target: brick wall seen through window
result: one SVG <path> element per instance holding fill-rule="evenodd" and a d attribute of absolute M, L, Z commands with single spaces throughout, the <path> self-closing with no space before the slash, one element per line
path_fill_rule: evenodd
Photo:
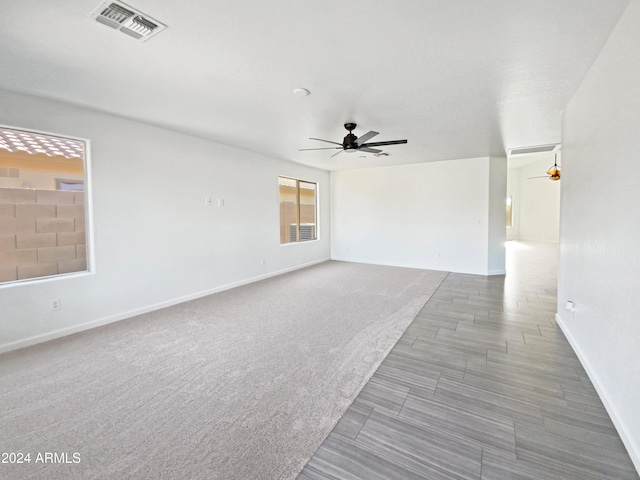
<path fill-rule="evenodd" d="M 0 127 L 0 284 L 88 271 L 85 175 L 86 145 L 83 141 L 23 130 Z"/>

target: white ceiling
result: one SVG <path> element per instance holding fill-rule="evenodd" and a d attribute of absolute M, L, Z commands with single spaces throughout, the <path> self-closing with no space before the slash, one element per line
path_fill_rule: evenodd
<path fill-rule="evenodd" d="M 510 147 L 560 143 L 561 113 L 630 0 L 409 0 L 400 1 L 276 0 L 128 0 L 128 4 L 168 25 L 168 29 L 143 43 L 90 19 L 100 0 L 0 0 L 0 87 L 72 102 L 328 170 L 501 155 Z M 349 120 L 358 123 L 357 136 L 373 129 L 381 133 L 372 142 L 408 138 L 408 144 L 385 147 L 388 158 L 343 153 L 331 159 L 332 150 L 301 152 L 297 149 L 326 146 L 307 137 L 317 137 L 339 142 L 346 133 L 342 125 Z M 293 96 L 292 89 L 303 86 L 313 93 L 307 97 Z"/>

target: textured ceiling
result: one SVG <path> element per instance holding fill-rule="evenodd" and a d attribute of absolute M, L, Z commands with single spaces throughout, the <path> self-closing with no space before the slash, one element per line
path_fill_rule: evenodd
<path fill-rule="evenodd" d="M 560 142 L 561 112 L 599 52 L 630 0 L 406 0 L 402 1 L 196 0 L 129 0 L 128 4 L 166 24 L 169 28 L 143 43 L 90 19 L 90 15 L 102 2 L 83 0 L 0 0 L 0 87 L 84 105 L 326 170 L 501 155 L 509 148 Z M 331 159 L 332 150 L 301 152 L 297 149 L 326 146 L 307 137 L 317 137 L 339 142 L 346 133 L 342 125 L 349 120 L 358 123 L 357 136 L 372 130 L 380 132 L 375 141 L 408 139 L 408 144 L 384 147 L 387 157 L 343 153 Z M 313 92 L 307 97 L 293 96 L 292 89 L 303 86 Z"/>

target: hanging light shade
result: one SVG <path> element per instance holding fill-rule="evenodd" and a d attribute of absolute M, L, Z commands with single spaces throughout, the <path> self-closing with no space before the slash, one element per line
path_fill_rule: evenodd
<path fill-rule="evenodd" d="M 555 181 L 556 181 L 560 180 L 561 172 L 560 168 L 557 164 L 557 155 L 554 155 L 554 165 L 548 169 L 546 173 L 550 176 L 550 180 Z"/>

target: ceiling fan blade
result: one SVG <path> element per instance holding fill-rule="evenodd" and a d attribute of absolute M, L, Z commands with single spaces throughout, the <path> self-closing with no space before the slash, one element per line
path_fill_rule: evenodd
<path fill-rule="evenodd" d="M 530 179 L 545 178 L 550 178 L 549 174 L 544 176 L 529 177 L 526 179 Z"/>
<path fill-rule="evenodd" d="M 317 138 L 309 137 L 310 140 L 315 140 L 324 142 L 333 144 L 342 146 L 342 144 L 340 143 L 326 140 Z"/>
<path fill-rule="evenodd" d="M 344 151 L 343 149 L 339 151 L 332 155 L 331 154 L 331 158 L 332 158 L 339 154 L 343 152 Z"/>
<path fill-rule="evenodd" d="M 359 145 L 361 146 L 359 147 L 369 147 L 382 146 L 400 144 L 406 144 L 407 140 L 405 139 L 403 140 L 386 141 L 380 142 L 371 142 Z"/>
<path fill-rule="evenodd" d="M 336 149 L 340 149 L 343 147 L 323 147 L 321 148 L 310 148 L 300 149 L 297 151 L 306 151 L 317 150 Z"/>
<path fill-rule="evenodd" d="M 369 131 L 369 132 L 363 135 L 357 139 L 355 143 L 359 146 L 361 146 L 368 140 L 379 134 L 378 132 L 373 131 Z"/>
<path fill-rule="evenodd" d="M 370 148 L 368 147 L 361 147 L 357 150 L 359 151 L 371 153 L 381 153 L 382 151 L 382 150 Z"/>

